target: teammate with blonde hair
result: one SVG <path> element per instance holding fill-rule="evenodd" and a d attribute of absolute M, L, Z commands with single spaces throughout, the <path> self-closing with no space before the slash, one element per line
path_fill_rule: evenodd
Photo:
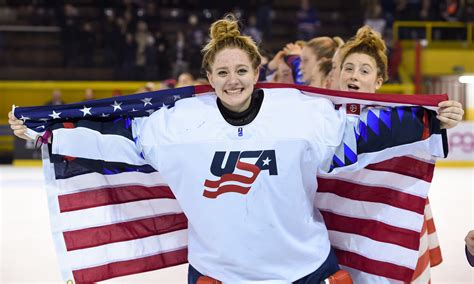
<path fill-rule="evenodd" d="M 331 85 L 334 89 L 339 88 L 340 90 L 357 92 L 374 93 L 388 80 L 387 67 L 386 45 L 380 34 L 368 26 L 363 26 L 358 31 L 355 37 L 346 42 L 339 51 L 338 56 L 334 61 L 341 60 L 340 74 L 338 82 L 338 85 Z M 425 207 L 425 221 L 420 238 L 419 258 L 418 263 L 413 276 L 413 281 L 424 283 L 429 281 L 430 276 L 429 271 L 430 267 L 439 264 L 442 260 L 430 206 L 427 204 Z M 455 101 L 446 101 L 439 104 L 439 112 L 444 114 L 441 118 L 438 114 L 438 119 L 444 123 L 449 128 L 457 124 L 462 118 L 464 112 L 460 103 Z M 332 74 L 336 82 L 337 71 Z M 336 69 L 340 67 L 335 65 Z"/>
<path fill-rule="evenodd" d="M 306 43 L 301 52 L 301 67 L 303 78 L 309 86 L 323 88 L 328 88 L 328 75 L 332 67 L 332 63 L 331 61 L 337 48 L 342 40 L 341 38 L 337 37 L 332 38 L 328 37 L 318 37 L 312 39 Z"/>
<path fill-rule="evenodd" d="M 340 38 L 339 37 L 335 37 L 334 39 L 337 44 L 337 48 L 335 51 L 331 61 L 331 69 L 327 77 L 327 88 L 335 90 L 339 90 L 340 88 L 339 83 L 339 79 L 341 67 L 341 49 L 344 45 L 344 41 Z"/>

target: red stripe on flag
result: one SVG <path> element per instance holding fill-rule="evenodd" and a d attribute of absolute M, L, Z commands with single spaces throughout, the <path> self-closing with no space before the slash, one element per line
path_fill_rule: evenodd
<path fill-rule="evenodd" d="M 340 180 L 332 179 L 318 178 L 318 192 L 325 192 L 332 193 L 345 198 L 361 201 L 376 202 L 415 212 L 419 214 L 424 214 L 424 210 L 426 199 L 421 197 L 416 196 L 383 187 L 362 185 Z"/>
<path fill-rule="evenodd" d="M 337 97 L 349 98 L 359 100 L 366 100 L 376 102 L 389 102 L 399 104 L 411 104 L 423 106 L 432 106 L 437 107 L 439 103 L 448 99 L 447 94 L 415 94 L 408 96 L 401 94 L 393 94 L 381 96 L 375 93 L 351 92 L 345 91 L 333 90 L 293 84 L 273 83 L 259 83 L 254 87 L 259 88 L 289 88 L 298 89 L 306 92 Z"/>
<path fill-rule="evenodd" d="M 186 229 L 188 226 L 187 219 L 184 213 L 161 216 L 114 224 L 101 226 L 97 227 L 77 230 L 73 231 L 63 232 L 63 236 L 65 241 L 67 251 L 71 251 L 81 249 L 112 243 L 148 237 L 150 236 L 163 234 L 179 230 Z"/>
<path fill-rule="evenodd" d="M 416 280 L 428 267 L 430 258 L 429 257 L 429 250 L 427 249 L 423 254 L 423 255 L 419 257 L 415 270 L 413 275 L 412 280 Z"/>
<path fill-rule="evenodd" d="M 70 129 L 75 128 L 75 127 L 74 123 L 70 122 L 63 122 L 63 128 Z M 64 160 L 68 161 L 72 161 L 76 159 L 76 157 L 68 156 L 64 156 Z M 55 137 L 51 138 L 54 139 L 54 138 Z"/>
<path fill-rule="evenodd" d="M 81 269 L 73 271 L 74 280 L 78 283 L 91 283 L 116 277 L 128 275 L 150 271 L 173 266 L 183 264 L 187 262 L 187 248 L 178 250 L 141 258 L 111 263 L 104 265 L 89 268 Z"/>
<path fill-rule="evenodd" d="M 200 94 L 209 92 L 213 92 L 214 90 L 211 85 L 197 85 L 193 87 L 195 88 L 194 89 L 196 94 Z"/>
<path fill-rule="evenodd" d="M 395 173 L 420 179 L 428 182 L 432 182 L 434 167 L 436 165 L 409 157 L 404 156 L 390 159 L 379 163 L 369 165 L 365 168 L 372 170 L 382 171 L 386 171 Z"/>
<path fill-rule="evenodd" d="M 401 281 L 410 282 L 415 271 L 406 267 L 386 262 L 379 261 L 364 257 L 358 254 L 346 251 L 341 250 L 334 248 L 335 252 L 339 262 L 339 264 L 353 268 L 367 273 L 389 278 Z"/>
<path fill-rule="evenodd" d="M 120 204 L 128 202 L 143 200 L 161 198 L 165 198 L 176 199 L 168 186 L 160 186 L 150 187 L 134 185 L 135 186 L 129 186 L 110 188 L 104 188 L 59 196 L 58 199 L 61 213 L 90 208 L 115 204 Z"/>
<path fill-rule="evenodd" d="M 68 129 L 72 128 L 76 128 L 75 127 L 74 123 L 70 122 L 63 122 L 63 127 L 66 128 L 70 128 Z"/>
<path fill-rule="evenodd" d="M 439 265 L 443 260 L 440 248 L 438 245 L 437 247 L 429 249 L 430 261 L 430 266 L 433 267 Z"/>
<path fill-rule="evenodd" d="M 364 236 L 377 241 L 387 243 L 395 244 L 413 250 L 418 250 L 420 242 L 419 237 L 421 233 L 414 231 L 398 227 L 391 226 L 381 222 L 374 220 L 363 219 L 343 216 L 325 211 L 321 211 L 324 218 L 325 223 L 328 230 L 336 231 Z"/>
<path fill-rule="evenodd" d="M 432 234 L 436 232 L 436 230 L 435 226 L 434 221 L 433 219 L 428 219 L 430 220 L 425 220 L 428 233 L 428 234 Z"/>

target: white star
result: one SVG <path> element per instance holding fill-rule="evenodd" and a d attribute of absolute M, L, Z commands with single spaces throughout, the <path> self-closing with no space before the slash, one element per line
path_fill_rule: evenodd
<path fill-rule="evenodd" d="M 91 111 L 90 113 L 91 108 L 87 108 L 85 105 L 84 108 L 79 110 L 82 112 L 83 112 L 83 117 L 85 117 L 87 115 L 91 115 Z"/>
<path fill-rule="evenodd" d="M 115 103 L 111 105 L 114 109 L 113 111 L 115 112 L 117 109 L 122 110 L 121 106 L 122 102 L 120 103 L 119 103 L 116 101 L 113 102 Z"/>
<path fill-rule="evenodd" d="M 54 119 L 59 119 L 60 117 L 61 112 L 56 113 L 53 109 L 53 111 L 52 114 L 48 115 Z"/>
<path fill-rule="evenodd" d="M 175 95 L 173 96 L 175 101 L 181 99 L 180 95 Z"/>
<path fill-rule="evenodd" d="M 25 122 L 27 121 L 25 120 L 31 119 L 29 117 L 25 117 L 22 115 L 20 119 L 24 121 Z"/>
<path fill-rule="evenodd" d="M 45 122 L 51 120 L 48 118 L 41 118 L 40 120 Z"/>
<path fill-rule="evenodd" d="M 263 162 L 263 166 L 268 166 L 270 161 L 272 161 L 271 158 L 270 160 L 268 156 L 266 159 L 261 162 Z"/>
<path fill-rule="evenodd" d="M 101 117 L 108 117 L 111 115 L 109 114 L 102 113 Z"/>
<path fill-rule="evenodd" d="M 146 107 L 149 103 L 149 105 L 153 105 L 151 102 L 152 98 L 146 98 L 144 99 L 140 100 L 143 102 L 144 102 L 144 107 Z"/>
<path fill-rule="evenodd" d="M 159 108 L 164 108 L 162 107 L 167 108 L 169 107 L 167 105 L 163 103 L 163 105 Z"/>
<path fill-rule="evenodd" d="M 150 109 L 145 111 L 149 113 L 149 115 L 150 115 L 156 111 L 154 109 Z"/>
<path fill-rule="evenodd" d="M 46 127 L 42 125 L 35 128 L 39 129 L 44 129 Z"/>
<path fill-rule="evenodd" d="M 133 109 L 129 112 L 136 112 L 139 111 L 134 108 L 131 108 Z"/>

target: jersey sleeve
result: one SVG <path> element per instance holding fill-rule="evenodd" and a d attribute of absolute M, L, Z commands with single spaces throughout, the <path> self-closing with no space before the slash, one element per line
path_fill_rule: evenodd
<path fill-rule="evenodd" d="M 398 106 L 400 107 L 363 107 L 360 111 L 360 115 L 346 114 L 344 133 L 340 144 L 334 148 L 334 154 L 331 160 L 324 165 L 323 171 L 336 173 L 342 170 L 358 170 L 370 164 L 396 157 L 407 155 L 428 155 L 434 157 L 447 157 L 447 138 L 445 130 L 440 129 L 440 122 L 436 117 L 436 112 L 420 107 Z M 347 113 L 345 104 L 341 109 Z"/>
<path fill-rule="evenodd" d="M 132 126 L 132 135 L 136 145 L 141 157 L 145 159 L 150 158 L 152 150 L 157 147 L 157 141 L 153 136 L 155 135 L 150 131 L 153 131 L 153 128 L 151 128 L 150 117 L 147 118 L 142 118 L 134 119 Z"/>
<path fill-rule="evenodd" d="M 134 119 L 128 118 L 122 118 L 111 121 L 105 122 L 100 121 L 84 120 L 72 123 L 62 123 L 53 127 L 52 131 L 53 135 L 51 150 L 52 154 L 56 155 L 118 163 L 133 165 L 145 165 L 146 162 L 132 135 L 132 125 Z"/>
<path fill-rule="evenodd" d="M 168 108 L 162 108 L 148 117 L 142 118 L 134 119 L 132 125 L 132 133 L 133 139 L 142 158 L 150 165 L 158 171 L 161 160 L 161 155 L 160 151 L 163 145 L 175 142 L 175 132 L 170 130 L 172 127 L 170 126 L 175 119 L 172 114 L 176 108 L 166 109 Z"/>

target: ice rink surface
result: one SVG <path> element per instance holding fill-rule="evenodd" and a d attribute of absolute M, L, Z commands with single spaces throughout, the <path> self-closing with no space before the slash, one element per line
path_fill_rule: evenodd
<path fill-rule="evenodd" d="M 0 283 L 62 283 L 51 237 L 46 195 L 44 191 L 42 171 L 40 167 L 28 168 L 22 168 L 7 166 L 0 166 L 0 275 Z M 464 254 L 464 237 L 469 230 L 474 228 L 474 194 L 474 168 L 436 168 L 434 177 L 430 191 L 430 200 L 444 260 L 442 264 L 432 269 L 432 283 L 474 283 L 474 268 L 469 267 Z M 186 283 L 187 265 L 182 265 L 173 268 L 110 280 L 102 283 Z"/>

